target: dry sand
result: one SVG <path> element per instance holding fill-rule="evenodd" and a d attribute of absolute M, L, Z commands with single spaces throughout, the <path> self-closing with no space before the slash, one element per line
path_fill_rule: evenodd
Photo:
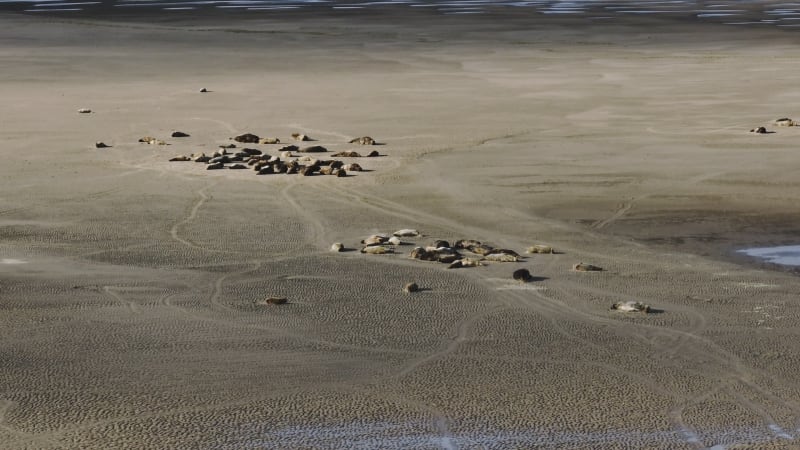
<path fill-rule="evenodd" d="M 778 117 L 798 115 L 796 35 L 737 27 L 651 22 L 598 25 L 532 17 L 446 18 L 415 12 L 417 17 L 288 15 L 271 19 L 109 22 L 4 16 L 0 37 L 0 133 L 3 161 L 0 171 L 0 448 L 696 448 L 797 447 L 800 443 L 799 279 L 795 275 L 733 259 L 730 251 L 740 245 L 779 243 L 798 237 L 798 127 L 759 136 L 746 131 Z M 307 134 L 332 150 L 359 150 L 348 139 L 370 134 L 385 157 L 358 160 L 370 171 L 347 177 L 256 176 L 252 171 L 205 171 L 202 164 L 165 162 L 176 154 L 213 150 L 244 131 L 287 140 L 293 131 Z M 404 239 L 414 243 L 470 238 L 521 251 L 536 243 L 550 244 L 560 253 L 460 270 L 407 258 L 411 245 L 390 256 L 328 251 L 334 241 L 355 249 L 366 235 L 416 227 L 424 237 Z M 657 310 L 653 315 L 628 315 L 608 310 L 617 301 L 642 301 Z M 537 280 L 521 285 L 510 278 L 515 269 L 528 268 Z M 606 268 L 597 274 L 571 271 L 579 260 Z M 167 140 L 168 147 L 136 143 L 145 134 Z M 269 296 L 286 296 L 286 306 L 253 304 Z M 411 280 L 423 289 L 411 295 L 401 289 Z M 168 138 L 172 129 L 188 132 L 189 138 Z M 95 150 L 96 140 L 113 147 Z"/>

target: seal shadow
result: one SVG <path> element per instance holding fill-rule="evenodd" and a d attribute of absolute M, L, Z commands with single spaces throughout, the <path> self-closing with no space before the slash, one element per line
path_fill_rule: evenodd
<path fill-rule="evenodd" d="M 531 276 L 524 280 L 524 283 L 529 283 L 545 281 L 549 279 L 548 277 L 538 276 Z"/>

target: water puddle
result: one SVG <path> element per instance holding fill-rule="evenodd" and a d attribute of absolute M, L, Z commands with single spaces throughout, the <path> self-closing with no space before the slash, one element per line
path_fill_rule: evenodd
<path fill-rule="evenodd" d="M 748 256 L 758 258 L 770 263 L 791 266 L 800 266 L 800 245 L 792 245 L 790 246 L 764 247 L 758 248 L 751 248 L 739 250 L 736 253 L 742 253 Z"/>

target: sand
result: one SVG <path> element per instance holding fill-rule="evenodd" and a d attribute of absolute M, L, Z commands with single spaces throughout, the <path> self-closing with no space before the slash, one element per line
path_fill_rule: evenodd
<path fill-rule="evenodd" d="M 741 247 L 797 242 L 797 129 L 772 127 L 771 119 L 797 116 L 797 35 L 773 30 L 648 20 L 598 24 L 529 16 L 444 17 L 418 11 L 393 16 L 288 14 L 281 16 L 157 20 L 57 19 L 4 15 L 0 38 L 0 137 L 4 159 L 0 171 L 0 448 L 703 448 L 795 448 L 800 437 L 799 278 L 786 270 L 760 265 L 734 252 Z M 166 161 L 174 155 L 211 151 L 245 131 L 289 142 L 291 133 L 305 133 L 332 151 L 365 150 L 346 142 L 366 134 L 378 140 L 380 157 L 357 159 L 368 170 L 345 177 L 256 176 L 251 170 L 206 171 L 201 163 Z M 414 227 L 424 235 L 402 240 L 421 246 L 436 240 L 474 239 L 521 252 L 535 244 L 551 245 L 558 253 L 526 255 L 524 261 L 450 270 L 442 264 L 408 259 L 412 245 L 399 246 L 395 255 L 329 251 L 335 241 L 355 250 L 369 234 Z M 623 301 L 639 301 L 652 307 L 652 314 L 624 314 L 608 308 Z M 573 272 L 578 261 L 598 265 L 603 272 Z M 534 280 L 519 284 L 511 272 L 528 268 Z M 146 134 L 167 141 L 166 147 L 137 143 Z M 747 131 L 762 124 L 777 133 L 758 136 Z M 287 297 L 286 305 L 262 304 L 267 297 Z M 417 282 L 419 292 L 403 292 L 407 282 Z M 173 129 L 191 136 L 170 139 Z M 269 153 L 277 146 L 252 145 Z"/>

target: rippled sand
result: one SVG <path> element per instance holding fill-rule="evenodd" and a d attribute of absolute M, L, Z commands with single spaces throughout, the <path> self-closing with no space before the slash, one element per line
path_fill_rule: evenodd
<path fill-rule="evenodd" d="M 766 30 L 684 25 L 652 19 L 582 29 L 569 19 L 542 22 L 537 15 L 506 16 L 504 21 L 417 14 L 407 17 L 361 14 L 349 16 L 279 16 L 255 20 L 115 23 L 2 16 L 0 57 L 0 137 L 5 158 L 0 173 L 0 448 L 616 448 L 792 448 L 799 445 L 798 277 L 751 263 L 733 252 L 740 245 L 774 245 L 797 237 L 797 129 L 774 127 L 770 120 L 797 114 L 795 36 Z M 368 170 L 348 177 L 256 176 L 251 170 L 206 171 L 202 164 L 166 162 L 173 155 L 212 151 L 244 131 L 289 140 L 292 132 L 305 133 L 333 151 L 360 150 L 347 141 L 367 134 L 379 140 L 381 157 L 358 160 Z M 328 251 L 334 241 L 353 249 L 371 233 L 416 227 L 425 236 L 403 239 L 409 244 L 470 238 L 522 252 L 533 244 L 551 244 L 558 253 L 526 255 L 524 261 L 453 270 L 407 257 L 412 245 L 402 245 L 393 256 Z M 625 315 L 608 309 L 618 301 L 640 301 L 654 308 L 650 315 Z M 523 285 L 510 277 L 515 269 L 528 268 L 536 279 Z M 602 266 L 603 272 L 585 273 L 570 270 L 579 261 Z M 145 134 L 168 141 L 166 147 L 136 142 Z M 286 306 L 258 304 L 268 296 L 288 297 Z M 747 131 L 762 124 L 777 133 L 758 136 Z M 412 280 L 423 290 L 409 295 L 401 287 Z M 169 138 L 172 130 L 187 132 L 188 138 Z"/>

